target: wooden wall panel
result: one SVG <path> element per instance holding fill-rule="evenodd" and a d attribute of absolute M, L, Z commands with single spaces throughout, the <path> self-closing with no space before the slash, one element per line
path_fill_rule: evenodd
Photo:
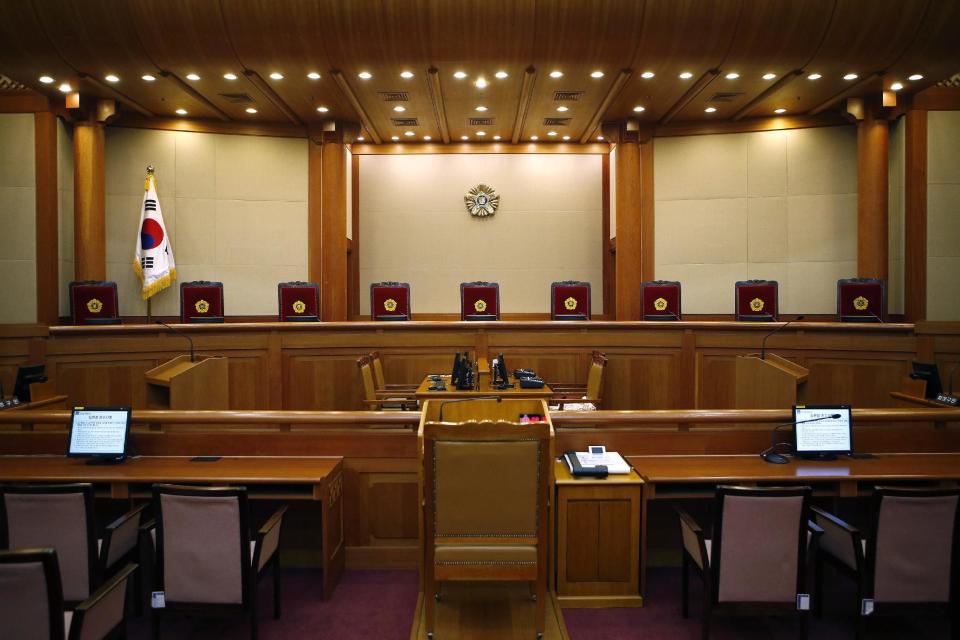
<path fill-rule="evenodd" d="M 679 380 L 679 353 L 615 353 L 607 352 L 608 362 L 604 376 L 603 395 L 603 409 L 625 409 L 630 407 L 650 409 L 659 408 L 680 408 L 678 390 L 683 381 Z"/>
<path fill-rule="evenodd" d="M 361 354 L 321 354 L 298 353 L 284 356 L 283 375 L 284 385 L 283 408 L 291 410 L 303 409 L 355 410 L 363 405 L 362 383 L 356 361 Z"/>
<path fill-rule="evenodd" d="M 228 358 L 229 378 L 229 408 L 234 409 L 266 409 L 270 408 L 268 381 L 268 365 L 266 353 L 245 355 L 235 352 L 224 352 L 223 355 Z"/>
<path fill-rule="evenodd" d="M 898 389 L 901 381 L 910 371 L 910 361 L 874 358 L 843 359 L 828 357 L 810 357 L 803 363 L 810 371 L 807 386 L 807 403 L 841 403 L 850 404 L 856 407 L 868 407 L 875 408 L 896 406 L 888 391 Z"/>
<path fill-rule="evenodd" d="M 417 487 L 418 479 L 416 458 L 401 459 L 349 458 L 344 461 L 344 516 L 348 563 L 352 568 L 377 567 L 415 567 L 419 529 L 418 522 Z"/>
<path fill-rule="evenodd" d="M 96 360 L 91 357 L 83 357 L 78 359 L 48 361 L 49 375 L 56 380 L 57 392 L 68 396 L 68 405 L 128 405 L 134 408 L 146 408 L 144 374 L 162 361 L 157 359 L 128 358 L 105 360 Z"/>

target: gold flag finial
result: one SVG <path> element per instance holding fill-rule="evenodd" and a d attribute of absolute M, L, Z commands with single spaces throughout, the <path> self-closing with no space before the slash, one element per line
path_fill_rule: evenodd
<path fill-rule="evenodd" d="M 154 165 L 148 165 L 146 169 L 147 174 L 145 180 L 145 188 L 144 186 L 145 191 L 149 190 L 149 187 L 151 179 L 154 179 L 155 169 Z"/>

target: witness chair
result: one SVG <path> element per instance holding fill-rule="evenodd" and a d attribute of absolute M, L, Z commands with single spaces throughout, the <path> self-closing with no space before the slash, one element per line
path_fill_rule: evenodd
<path fill-rule="evenodd" d="M 677 281 L 656 280 L 641 282 L 641 302 L 642 320 L 681 320 L 681 283 Z"/>
<path fill-rule="evenodd" d="M 837 309 L 838 317 L 841 322 L 884 322 L 886 306 L 886 291 L 884 279 L 875 278 L 850 278 L 837 280 Z"/>
<path fill-rule="evenodd" d="M 603 377 L 608 360 L 604 353 L 593 351 L 591 355 L 591 363 L 588 373 L 587 381 L 585 385 L 559 383 L 555 385 L 551 382 L 550 387 L 554 392 L 549 402 L 551 409 L 556 406 L 557 410 L 598 410 L 602 405 Z"/>
<path fill-rule="evenodd" d="M 56 485 L 21 485 L 0 487 L 0 548 L 10 549 L 52 547 L 58 552 L 60 561 L 62 596 L 69 606 L 85 600 L 106 577 L 137 556 L 138 527 L 146 505 L 142 505 L 125 514 L 107 526 L 102 540 L 97 537 L 97 526 L 93 510 L 93 486 L 87 483 Z M 139 585 L 140 575 L 138 571 L 134 579 Z"/>
<path fill-rule="evenodd" d="M 474 321 L 492 321 L 500 319 L 500 300 L 498 283 L 492 282 L 475 281 L 460 283 L 461 313 L 461 320 Z"/>
<path fill-rule="evenodd" d="M 403 391 L 377 390 L 373 369 L 373 359 L 369 354 L 361 357 L 357 360 L 357 365 L 360 372 L 364 395 L 363 402 L 367 410 L 417 410 L 418 406 L 416 398 L 411 393 L 404 393 Z"/>
<path fill-rule="evenodd" d="M 412 395 L 420 384 L 401 384 L 397 383 L 391 384 L 386 383 L 384 374 L 383 365 L 379 351 L 373 351 L 369 355 L 374 377 L 375 388 L 377 392 L 385 392 L 393 394 Z"/>
<path fill-rule="evenodd" d="M 370 284 L 371 319 L 375 321 L 404 321 L 410 319 L 410 283 L 392 282 L 380 282 Z"/>
<path fill-rule="evenodd" d="M 440 599 L 440 583 L 447 581 L 524 581 L 531 584 L 536 602 L 535 619 L 537 638 L 543 637 L 547 588 L 547 538 L 548 534 L 547 501 L 551 459 L 549 446 L 551 426 L 546 422 L 519 426 L 500 422 L 484 422 L 473 424 L 427 422 L 423 429 L 423 469 L 425 553 L 424 569 L 425 619 L 428 638 L 432 638 L 435 625 L 436 601 Z"/>
<path fill-rule="evenodd" d="M 688 618 L 689 573 L 692 568 L 703 580 L 702 639 L 709 638 L 711 612 L 720 611 L 745 612 L 752 608 L 762 614 L 795 613 L 800 617 L 800 636 L 806 639 L 810 595 L 806 588 L 807 560 L 815 551 L 820 529 L 808 523 L 809 503 L 812 492 L 809 487 L 773 488 L 755 488 L 718 486 L 715 500 L 713 537 L 709 538 L 689 514 L 678 508 L 682 550 L 682 616 Z"/>
<path fill-rule="evenodd" d="M 71 323 L 75 325 L 112 325 L 121 323 L 118 313 L 118 303 L 117 286 L 115 282 L 86 280 L 70 282 L 68 287 L 70 308 Z"/>
<path fill-rule="evenodd" d="M 926 609 L 945 611 L 951 616 L 952 638 L 960 637 L 960 489 L 928 489 L 876 487 L 873 500 L 873 534 L 865 536 L 856 528 L 837 517 L 816 507 L 812 508 L 814 520 L 824 531 L 815 573 L 818 594 L 822 593 L 823 565 L 828 563 L 857 584 L 857 638 L 865 636 L 867 619 L 877 614 Z M 816 614 L 820 614 L 822 597 L 817 599 Z"/>
<path fill-rule="evenodd" d="M 182 282 L 180 286 L 180 323 L 224 323 L 224 313 L 223 282 L 201 281 Z"/>
<path fill-rule="evenodd" d="M 98 640 L 112 634 L 125 636 L 127 580 L 136 569 L 136 564 L 128 564 L 107 582 L 72 610 L 65 610 L 57 554 L 53 548 L 29 548 L 12 551 L 0 551 L 0 632 L 4 638 L 19 640 Z"/>
<path fill-rule="evenodd" d="M 591 286 L 589 282 L 569 280 L 551 283 L 551 320 L 589 320 L 591 316 Z"/>
<path fill-rule="evenodd" d="M 256 587 L 260 579 L 271 569 L 273 579 L 274 619 L 279 619 L 281 612 L 279 554 L 282 519 L 287 507 L 280 507 L 258 531 L 254 539 L 250 537 L 247 495 L 245 487 L 228 487 L 208 488 L 158 484 L 153 489 L 156 518 L 156 590 L 165 592 L 165 607 L 153 609 L 153 638 L 160 638 L 161 617 L 171 612 L 241 612 L 249 615 L 251 639 L 256 640 L 258 631 Z"/>
<path fill-rule="evenodd" d="M 315 283 L 299 281 L 278 283 L 278 298 L 279 318 L 280 322 L 315 322 L 319 320 L 319 285 Z"/>
<path fill-rule="evenodd" d="M 747 280 L 735 282 L 735 312 L 737 321 L 776 321 L 778 317 L 778 282 L 773 280 Z"/>

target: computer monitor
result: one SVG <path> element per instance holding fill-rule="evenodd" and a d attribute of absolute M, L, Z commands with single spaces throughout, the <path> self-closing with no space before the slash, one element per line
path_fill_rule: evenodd
<path fill-rule="evenodd" d="M 497 357 L 496 370 L 498 381 L 504 384 L 509 384 L 509 372 L 505 362 L 504 354 L 500 353 Z"/>
<path fill-rule="evenodd" d="M 88 464 L 105 464 L 122 462 L 126 456 L 126 450 L 131 421 L 131 411 L 129 407 L 74 407 L 70 427 L 69 446 L 67 454 L 70 457 L 90 457 Z"/>
<path fill-rule="evenodd" d="M 933 363 L 929 363 L 913 361 L 910 378 L 926 381 L 925 397 L 932 400 L 942 393 L 942 385 L 937 365 Z"/>
<path fill-rule="evenodd" d="M 48 379 L 44 376 L 45 367 L 42 363 L 37 365 L 26 365 L 18 367 L 17 374 L 13 390 L 13 394 L 23 403 L 31 401 L 30 385 L 39 382 L 44 382 Z"/>
<path fill-rule="evenodd" d="M 817 459 L 834 459 L 837 453 L 849 455 L 852 451 L 852 426 L 850 405 L 801 405 L 793 407 L 794 427 L 794 450 L 797 457 Z"/>

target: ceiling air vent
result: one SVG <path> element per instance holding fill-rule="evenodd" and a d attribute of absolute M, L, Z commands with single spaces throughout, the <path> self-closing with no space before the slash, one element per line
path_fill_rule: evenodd
<path fill-rule="evenodd" d="M 245 104 L 249 104 L 254 103 L 253 97 L 245 93 L 222 93 L 218 95 L 230 103 Z"/>
<path fill-rule="evenodd" d="M 553 96 L 554 101 L 579 101 L 585 92 L 581 91 L 555 91 Z"/>
<path fill-rule="evenodd" d="M 726 103 L 731 102 L 744 95 L 742 92 L 719 92 L 714 94 L 711 98 L 709 98 L 708 102 L 713 102 Z"/>
<path fill-rule="evenodd" d="M 400 127 L 414 127 L 419 126 L 418 119 L 416 118 L 391 118 L 391 122 L 393 126 Z"/>
<path fill-rule="evenodd" d="M 543 122 L 544 126 L 566 126 L 570 124 L 572 118 L 547 117 L 549 118 L 544 118 Z"/>
<path fill-rule="evenodd" d="M 388 91 L 384 92 L 378 92 L 384 101 L 391 102 L 402 102 L 409 101 L 409 97 L 407 92 L 399 91 Z"/>
<path fill-rule="evenodd" d="M 470 126 L 492 126 L 496 124 L 496 119 L 491 117 L 486 118 L 482 117 L 476 117 L 472 118 L 468 118 L 468 122 Z"/>
<path fill-rule="evenodd" d="M 17 91 L 23 91 L 26 87 L 26 86 L 0 73 L 0 90 Z"/>

